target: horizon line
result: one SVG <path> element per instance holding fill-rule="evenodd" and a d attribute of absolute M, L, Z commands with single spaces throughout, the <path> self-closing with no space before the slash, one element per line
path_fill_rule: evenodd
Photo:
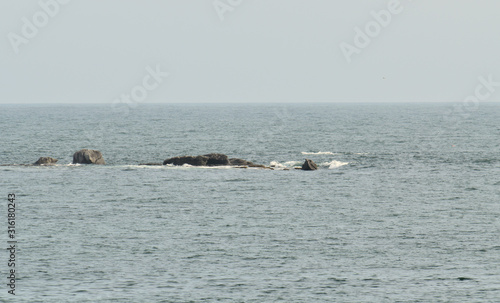
<path fill-rule="evenodd" d="M 151 102 L 137 103 L 136 106 L 143 105 L 281 105 L 285 104 L 290 105 L 294 104 L 301 105 L 315 105 L 338 104 L 428 104 L 432 103 L 437 104 L 445 104 L 461 102 L 463 101 L 315 101 L 309 102 L 305 101 L 295 102 L 281 102 L 276 102 L 167 102 L 163 103 L 157 102 Z M 24 105 L 28 106 L 39 105 L 68 105 L 66 106 L 76 105 L 80 106 L 85 105 L 96 105 L 101 106 L 106 105 L 110 106 L 112 102 L 80 102 L 74 103 L 52 102 L 26 103 L 0 103 L 0 106 L 5 105 Z M 484 103 L 492 104 L 498 101 L 489 100 L 487 101 L 481 101 L 482 105 Z M 120 106 L 127 106 L 124 104 Z"/>

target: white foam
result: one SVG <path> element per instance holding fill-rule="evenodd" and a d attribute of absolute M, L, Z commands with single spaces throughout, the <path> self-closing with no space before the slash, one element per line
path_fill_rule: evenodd
<path fill-rule="evenodd" d="M 319 151 L 321 152 L 301 152 L 301 154 L 306 155 L 333 155 L 336 153 L 330 152 L 323 152 Z"/>
<path fill-rule="evenodd" d="M 276 168 L 290 168 L 298 166 L 301 166 L 303 162 L 299 161 L 289 161 L 282 163 L 281 163 L 277 161 L 272 161 L 271 163 L 270 161 L 270 166 Z"/>
<path fill-rule="evenodd" d="M 333 160 L 334 161 L 321 163 L 321 166 L 326 166 L 330 169 L 333 169 L 341 167 L 349 164 L 349 162 L 345 162 Z"/>
<path fill-rule="evenodd" d="M 126 165 L 122 166 L 119 167 L 123 167 L 130 168 L 139 169 L 162 169 L 167 167 L 169 165 Z"/>
<path fill-rule="evenodd" d="M 283 168 L 284 168 L 286 167 L 282 164 L 276 161 L 271 161 L 270 163 L 270 167 Z"/>

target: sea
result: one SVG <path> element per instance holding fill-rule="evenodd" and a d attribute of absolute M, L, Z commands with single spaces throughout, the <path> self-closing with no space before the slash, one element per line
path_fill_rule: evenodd
<path fill-rule="evenodd" d="M 67 104 L 0 105 L 0 187 L 1 245 L 9 249 L 8 194 L 15 194 L 15 266 L 10 266 L 12 254 L 7 250 L 0 254 L 0 302 L 500 302 L 500 103 L 446 103 L 231 104 L 136 104 L 113 106 L 106 104 L 71 105 Z M 221 153 L 268 166 L 274 169 L 138 165 L 184 155 L 201 155 L 211 153 Z M 72 153 L 84 148 L 101 150 L 107 165 L 72 165 Z M 25 166 L 46 155 L 58 159 L 56 166 Z M 297 170 L 306 159 L 312 159 L 320 168 L 315 171 Z M 8 293 L 11 269 L 15 269 L 15 295 Z"/>

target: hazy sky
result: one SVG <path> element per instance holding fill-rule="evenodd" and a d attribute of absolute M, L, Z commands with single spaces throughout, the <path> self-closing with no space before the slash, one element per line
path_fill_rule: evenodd
<path fill-rule="evenodd" d="M 490 82 L 500 81 L 500 0 L 388 0 L 71 0 L 12 1 L 0 0 L 0 103 L 111 103 L 116 100 L 131 102 L 299 102 L 404 101 L 461 101 L 474 94 L 482 76 L 490 85 L 481 90 L 484 101 L 500 101 L 500 84 L 495 86 Z"/>

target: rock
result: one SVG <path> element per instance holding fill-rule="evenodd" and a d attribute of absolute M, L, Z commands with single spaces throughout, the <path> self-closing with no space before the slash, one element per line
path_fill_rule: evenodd
<path fill-rule="evenodd" d="M 229 159 L 229 165 L 236 166 L 244 166 L 255 165 L 252 162 L 237 158 L 233 158 Z"/>
<path fill-rule="evenodd" d="M 164 164 L 160 163 L 141 163 L 137 165 L 141 166 L 161 166 Z"/>
<path fill-rule="evenodd" d="M 207 164 L 205 165 L 212 166 L 223 166 L 230 165 L 229 159 L 228 159 L 227 155 L 216 153 L 211 153 L 213 154 L 208 154 L 203 156 L 208 158 Z"/>
<path fill-rule="evenodd" d="M 172 164 L 177 166 L 181 166 L 185 164 L 188 164 L 194 166 L 206 166 L 209 159 L 208 157 L 202 156 L 195 156 L 197 157 L 189 156 L 184 156 L 180 157 L 175 157 L 168 159 L 163 162 L 163 165 Z"/>
<path fill-rule="evenodd" d="M 215 153 L 211 153 L 213 154 L 209 154 L 201 156 L 189 156 L 175 157 L 168 159 L 163 162 L 163 165 L 172 164 L 178 166 L 182 165 L 187 164 L 194 166 L 219 166 L 230 165 L 229 159 L 228 159 L 227 155 Z"/>
<path fill-rule="evenodd" d="M 303 165 L 302 166 L 302 170 L 317 170 L 318 168 L 316 164 L 312 160 L 306 159 Z"/>
<path fill-rule="evenodd" d="M 230 159 L 229 160 L 229 165 L 234 166 L 242 166 L 254 168 L 271 168 L 264 165 L 253 164 L 255 163 L 242 159 L 236 158 L 232 158 Z"/>
<path fill-rule="evenodd" d="M 101 152 L 96 150 L 83 149 L 73 154 L 73 164 L 95 164 L 104 165 L 105 163 Z"/>
<path fill-rule="evenodd" d="M 188 164 L 194 166 L 239 166 L 244 167 L 265 168 L 269 168 L 263 165 L 257 165 L 252 162 L 237 158 L 233 158 L 229 159 L 227 155 L 223 154 L 215 153 L 199 156 L 190 156 L 176 157 L 170 158 L 164 161 L 162 165 L 172 164 L 178 166 L 180 166 L 184 164 Z"/>
<path fill-rule="evenodd" d="M 41 157 L 33 164 L 36 165 L 49 165 L 54 164 L 59 160 L 49 157 Z"/>

